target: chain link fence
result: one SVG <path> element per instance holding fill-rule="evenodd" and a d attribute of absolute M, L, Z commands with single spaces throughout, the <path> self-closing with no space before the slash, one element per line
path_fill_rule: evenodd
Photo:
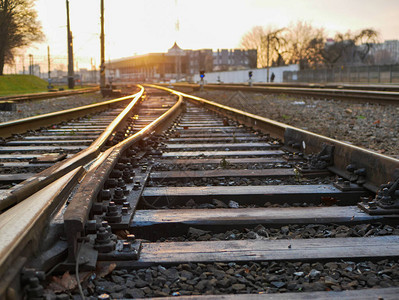
<path fill-rule="evenodd" d="M 375 83 L 399 83 L 399 65 L 384 65 L 382 66 L 351 66 L 329 69 L 303 70 L 297 71 L 285 71 L 283 74 L 283 82 L 306 82 L 321 83 L 330 82 Z"/>
<path fill-rule="evenodd" d="M 56 84 L 67 84 L 68 80 L 68 66 L 67 64 L 68 60 L 67 56 L 51 56 L 50 61 L 50 75 L 49 70 L 48 57 L 45 55 L 29 55 L 15 55 L 13 64 L 6 64 L 4 68 L 4 74 L 17 74 L 34 75 L 46 80 L 51 77 L 51 83 Z M 99 69 L 96 68 L 96 62 L 90 58 L 79 58 L 75 58 L 74 72 L 75 82 L 77 84 L 97 84 L 99 81 Z M 79 65 L 90 66 L 83 68 L 79 68 Z"/>

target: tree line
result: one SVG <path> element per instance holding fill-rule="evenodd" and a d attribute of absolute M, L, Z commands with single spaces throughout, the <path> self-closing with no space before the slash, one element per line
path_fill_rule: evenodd
<path fill-rule="evenodd" d="M 371 28 L 362 29 L 356 32 L 336 33 L 334 37 L 329 39 L 324 28 L 316 28 L 309 23 L 303 21 L 299 21 L 288 28 L 279 28 L 255 26 L 241 38 L 241 46 L 245 49 L 257 49 L 258 53 L 258 67 L 279 66 L 290 64 L 299 64 L 300 69 L 331 68 L 339 66 L 373 64 L 373 58 L 370 54 L 370 51 L 375 44 L 379 42 L 380 36 L 378 32 Z"/>

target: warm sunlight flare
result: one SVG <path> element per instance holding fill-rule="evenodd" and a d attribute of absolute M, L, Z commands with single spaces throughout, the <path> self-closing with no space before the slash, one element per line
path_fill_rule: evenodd
<path fill-rule="evenodd" d="M 293 0 L 282 1 L 262 0 L 220 0 L 216 1 L 208 0 L 199 1 L 193 0 L 105 0 L 105 60 L 132 56 L 136 54 L 159 52 L 166 52 L 176 40 L 182 49 L 230 49 L 239 47 L 242 36 L 256 26 L 272 26 L 276 28 L 286 27 L 298 21 L 306 21 L 317 27 L 323 27 L 332 37 L 338 31 L 343 32 L 372 27 L 380 33 L 383 39 L 396 39 L 399 35 L 399 20 L 396 16 L 399 6 L 398 1 L 363 1 L 357 0 L 347 1 L 307 0 L 303 1 Z M 70 0 L 71 29 L 73 36 L 75 63 L 80 67 L 88 67 L 92 64 L 99 65 L 100 0 Z M 42 44 L 37 44 L 26 52 L 46 56 L 48 44 L 54 57 L 66 57 L 66 9 L 64 0 L 36 0 L 36 6 L 46 39 Z"/>

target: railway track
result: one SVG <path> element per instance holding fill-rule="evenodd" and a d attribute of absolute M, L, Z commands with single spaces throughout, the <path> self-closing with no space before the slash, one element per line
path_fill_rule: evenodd
<path fill-rule="evenodd" d="M 202 88 L 210 90 L 220 90 L 239 91 L 290 95 L 302 97 L 315 97 L 336 100 L 338 99 L 358 103 L 364 102 L 397 105 L 399 100 L 399 94 L 396 88 L 389 89 L 378 86 L 372 86 L 368 88 L 367 86 L 346 85 L 338 86 L 331 85 L 325 86 L 293 85 L 285 84 L 271 84 L 266 86 L 259 84 L 252 86 L 241 84 L 207 84 Z M 176 89 L 185 92 L 199 89 L 198 84 L 175 83 L 174 85 Z"/>
<path fill-rule="evenodd" d="M 86 93 L 91 93 L 95 92 L 99 90 L 99 87 L 91 87 L 89 88 L 83 88 L 75 90 L 71 90 L 50 92 L 35 93 L 31 94 L 26 94 L 7 96 L 1 96 L 0 99 L 0 103 L 9 102 L 9 103 L 23 101 L 41 100 L 42 99 L 61 97 Z"/>
<path fill-rule="evenodd" d="M 106 299 L 179 296 L 185 299 L 203 298 L 224 299 L 226 295 L 232 298 L 334 298 L 394 299 L 399 290 L 398 241 L 399 161 L 331 139 L 178 92 L 166 97 L 168 89 L 158 90 L 149 85 L 146 97 L 155 101 L 142 103 L 135 126 L 138 131 L 119 141 L 103 152 L 83 170 L 77 167 L 0 216 L 0 244 L 4 245 L 2 252 L 0 293 L 8 298 L 23 290 L 30 298 L 47 297 L 67 299 L 73 295 Z M 13 229 L 15 236 L 10 242 L 5 239 L 5 231 Z M 11 223 L 22 214 L 27 224 Z M 43 240 L 37 232 L 38 227 L 44 234 Z"/>

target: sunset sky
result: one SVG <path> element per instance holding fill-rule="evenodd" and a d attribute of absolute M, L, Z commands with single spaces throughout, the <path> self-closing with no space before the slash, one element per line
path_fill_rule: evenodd
<path fill-rule="evenodd" d="M 324 27 L 331 37 L 337 31 L 344 32 L 348 30 L 355 31 L 362 28 L 371 27 L 379 31 L 383 39 L 399 39 L 399 0 L 393 0 L 269 0 L 176 0 L 126 0 L 105 0 L 106 60 L 153 52 L 164 52 L 173 45 L 175 39 L 183 49 L 220 48 L 238 48 L 242 36 L 254 26 L 265 26 L 284 27 L 299 20 L 310 22 L 314 27 Z M 100 0 L 70 0 L 71 29 L 74 37 L 74 53 L 79 62 L 79 67 L 88 67 L 91 58 L 99 65 Z M 46 55 L 48 44 L 54 57 L 66 57 L 66 11 L 65 0 L 36 0 L 36 5 L 46 38 L 45 42 L 26 51 L 35 55 Z M 175 24 L 179 18 L 180 31 L 176 33 Z"/>

